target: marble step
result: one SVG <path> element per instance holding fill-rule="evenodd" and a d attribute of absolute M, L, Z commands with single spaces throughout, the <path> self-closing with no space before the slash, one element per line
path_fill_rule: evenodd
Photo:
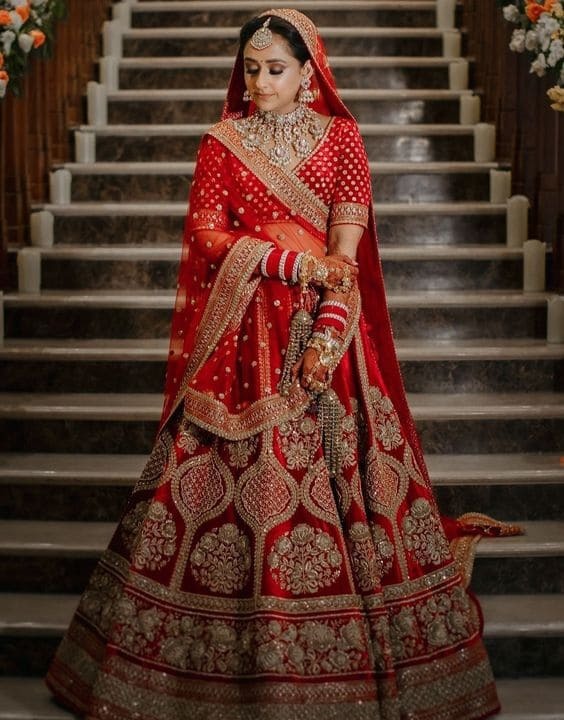
<path fill-rule="evenodd" d="M 57 388 L 61 392 L 161 392 L 163 385 L 168 343 L 164 337 L 160 340 L 102 340 L 96 339 L 70 340 L 6 340 L 0 351 L 0 391 L 15 392 L 41 392 L 47 387 Z M 406 389 L 411 392 L 532 392 L 564 390 L 564 344 L 548 344 L 542 339 L 503 340 L 440 341 L 432 339 L 421 341 L 399 341 L 397 347 Z"/>
<path fill-rule="evenodd" d="M 213 89 L 204 89 L 140 90 L 119 90 L 108 94 L 108 119 L 110 124 L 159 123 L 215 123 L 220 118 L 225 97 L 225 88 Z M 346 88 L 339 91 L 351 112 L 359 122 L 398 123 L 454 123 L 458 121 L 461 96 L 472 94 L 470 90 L 437 89 L 433 90 L 415 89 L 382 90 L 376 89 L 354 89 Z"/>
<path fill-rule="evenodd" d="M 330 63 L 338 88 L 421 89 L 445 89 L 449 87 L 449 63 L 453 59 L 440 57 L 424 58 L 363 57 L 353 56 L 330 59 Z M 119 88 L 123 90 L 201 88 L 227 87 L 233 65 L 233 58 L 205 57 L 198 58 L 170 58 L 166 57 L 146 58 L 124 58 L 119 65 Z"/>
<path fill-rule="evenodd" d="M 0 519 L 32 520 L 40 516 L 44 520 L 60 521 L 68 519 L 70 507 L 73 520 L 116 522 L 121 515 L 131 488 L 140 476 L 147 457 L 143 455 L 87 455 L 0 453 L 0 484 L 4 501 L 0 503 Z M 508 518 L 520 522 L 526 520 L 557 520 L 564 517 L 564 466 L 559 455 L 451 455 L 427 456 L 429 469 L 441 511 L 448 516 L 460 516 L 471 508 L 500 518 Z"/>
<path fill-rule="evenodd" d="M 195 167 L 193 162 L 158 163 L 148 162 L 97 162 L 92 164 L 80 163 L 67 163 L 63 167 L 72 173 L 72 200 L 78 202 L 93 200 L 105 202 L 157 202 L 164 197 L 169 202 L 186 200 Z M 480 201 L 489 201 L 490 185 L 489 171 L 498 167 L 498 163 L 452 162 L 430 162 L 398 163 L 370 162 L 374 196 L 381 202 L 402 202 L 406 203 Z"/>
<path fill-rule="evenodd" d="M 115 521 L 105 522 L 0 520 L 0 585 L 4 592 L 79 593 L 83 590 L 99 556 L 107 545 L 115 527 Z M 564 522 L 560 521 L 518 521 L 526 533 L 522 536 L 503 538 L 483 539 L 478 545 L 475 567 L 472 582 L 473 589 L 480 594 L 505 594 L 564 593 Z"/>
<path fill-rule="evenodd" d="M 563 720 L 564 715 L 561 710 L 564 705 L 564 685 L 561 678 L 541 677 L 537 678 L 501 679 L 496 683 L 503 710 L 495 720 Z M 0 720 L 71 720 L 73 716 L 53 702 L 46 687 L 40 678 L 29 677 L 0 677 Z"/>
<path fill-rule="evenodd" d="M 161 393 L 68 393 L 0 393 L 0 452 L 66 452 L 70 446 L 76 453 L 148 453 L 151 449 L 162 404 Z M 500 453 L 528 452 L 561 453 L 564 434 L 564 393 L 495 393 L 437 394 L 413 393 L 409 396 L 411 409 L 418 428 L 425 451 L 430 454 L 455 453 Z"/>
<path fill-rule="evenodd" d="M 162 291 L 145 292 L 93 290 L 60 292 L 48 291 L 37 294 L 7 293 L 4 298 L 5 316 L 5 334 L 7 338 L 164 338 L 169 336 L 170 318 L 174 301 L 174 291 Z M 465 291 L 400 291 L 388 293 L 388 303 L 396 337 L 400 339 L 426 339 L 447 340 L 481 338 L 541 338 L 546 333 L 546 293 L 524 293 L 520 291 Z"/>
<path fill-rule="evenodd" d="M 104 244 L 124 244 L 147 245 L 179 243 L 182 236 L 187 206 L 185 202 L 108 203 L 98 202 L 73 203 L 66 205 L 42 204 L 33 208 L 50 210 L 55 215 L 55 238 L 57 243 L 98 245 L 102 239 Z M 498 244 L 504 241 L 506 229 L 506 205 L 486 202 L 432 203 L 378 203 L 374 206 L 378 224 L 379 241 L 382 245 L 391 244 Z"/>
<path fill-rule="evenodd" d="M 518 289 L 522 287 L 522 249 L 499 245 L 493 246 L 475 245 L 439 246 L 425 246 L 383 247 L 381 253 L 387 290 L 461 290 Z M 41 250 L 41 285 L 43 290 L 79 290 L 94 289 L 127 290 L 172 289 L 176 287 L 180 246 L 102 246 L 92 247 L 61 245 Z M 9 265 L 16 278 L 16 247 L 9 251 Z"/>
<path fill-rule="evenodd" d="M 559 662 L 564 656 L 564 600 L 562 594 L 535 595 L 509 595 L 487 596 L 480 598 L 485 619 L 484 636 L 488 645 L 495 674 L 499 677 L 510 674 L 528 676 L 544 673 L 551 674 L 558 672 Z M 50 656 L 66 629 L 78 604 L 79 597 L 75 595 L 57 594 L 0 593 L 0 666 L 6 675 L 43 673 L 47 668 Z M 509 643 L 518 644 L 526 651 L 517 658 L 504 658 L 502 654 L 504 648 Z M 28 659 L 22 662 L 25 652 L 32 645 L 35 651 L 31 667 Z"/>
<path fill-rule="evenodd" d="M 473 160 L 473 126 L 456 124 L 401 124 L 364 124 L 360 127 L 369 158 L 383 162 L 396 162 L 469 161 Z M 140 160 L 158 162 L 175 162 L 182 158 L 194 158 L 201 136 L 208 129 L 208 125 L 186 124 L 157 124 L 151 125 L 133 125 L 79 126 L 80 131 L 96 133 L 96 156 L 99 161 L 116 161 L 135 162 Z"/>
<path fill-rule="evenodd" d="M 319 31 L 323 39 L 329 55 L 398 56 L 442 56 L 443 50 L 442 31 L 434 27 L 338 27 L 319 26 Z M 212 56 L 234 56 L 238 48 L 238 26 L 225 27 L 180 27 L 168 28 L 133 28 L 125 31 L 123 38 L 123 51 L 125 57 L 152 57 L 157 56 L 178 57 L 211 55 Z"/>
<path fill-rule="evenodd" d="M 318 25 L 327 24 L 345 27 L 353 25 L 369 27 L 434 26 L 436 21 L 436 3 L 411 0 L 397 3 L 385 2 L 327 2 L 310 0 L 305 2 L 286 2 L 282 4 L 270 3 L 269 7 L 292 7 L 304 12 Z M 238 27 L 242 25 L 254 15 L 264 11 L 264 2 L 236 2 L 222 3 L 178 2 L 139 2 L 131 4 L 131 23 L 134 28 L 151 27 L 172 27 L 193 26 L 199 24 L 211 27 L 222 24 Z"/>

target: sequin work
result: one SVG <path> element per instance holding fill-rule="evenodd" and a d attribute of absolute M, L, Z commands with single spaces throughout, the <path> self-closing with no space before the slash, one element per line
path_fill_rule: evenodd
<path fill-rule="evenodd" d="M 323 45 L 312 22 L 294 9 L 268 10 L 296 26 L 310 51 L 316 100 L 311 107 L 325 119 L 296 166 L 273 162 L 238 129 L 252 126 L 242 99 L 243 75 L 232 74 L 224 118 L 202 138 L 192 184 L 172 324 L 163 413 L 155 445 L 109 545 L 95 569 L 48 673 L 47 684 L 60 701 L 89 720 L 418 720 L 482 720 L 498 711 L 496 690 L 481 634 L 480 613 L 459 572 L 466 558 L 453 555 L 438 512 L 399 373 L 387 311 L 373 219 L 369 166 L 359 129 L 336 93 Z M 323 401 L 313 401 L 287 369 L 300 345 L 291 332 L 292 318 L 315 315 L 323 298 L 318 290 L 260 274 L 261 260 L 270 249 L 308 252 L 319 258 L 332 251 L 340 224 L 360 227 L 358 287 L 350 294 L 339 358 Z M 255 41 L 267 42 L 268 25 Z M 468 543 L 457 543 L 457 551 L 472 549 Z"/>

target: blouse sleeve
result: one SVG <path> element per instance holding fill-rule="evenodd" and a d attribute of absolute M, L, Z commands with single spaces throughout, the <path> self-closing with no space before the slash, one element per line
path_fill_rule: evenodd
<path fill-rule="evenodd" d="M 339 165 L 337 169 L 336 178 L 332 200 L 329 225 L 346 224 L 360 225 L 364 227 L 368 227 L 369 209 L 372 200 L 369 165 L 365 147 L 357 124 L 353 121 L 345 121 L 341 131 L 339 145 Z"/>

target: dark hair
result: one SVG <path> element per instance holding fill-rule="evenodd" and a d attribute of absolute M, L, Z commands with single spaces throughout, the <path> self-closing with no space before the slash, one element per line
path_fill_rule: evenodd
<path fill-rule="evenodd" d="M 239 40 L 241 51 L 253 35 L 266 21 L 270 17 L 269 27 L 273 33 L 281 36 L 288 44 L 292 55 L 303 65 L 310 58 L 310 54 L 304 41 L 295 27 L 285 20 L 277 16 L 264 15 L 253 18 L 249 21 L 241 28 Z"/>

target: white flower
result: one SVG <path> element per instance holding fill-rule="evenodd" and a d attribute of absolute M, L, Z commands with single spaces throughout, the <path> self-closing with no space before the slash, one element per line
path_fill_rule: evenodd
<path fill-rule="evenodd" d="M 29 53 L 33 46 L 34 42 L 34 38 L 30 35 L 26 33 L 21 33 L 18 38 L 18 42 L 19 46 L 23 51 L 25 53 Z"/>
<path fill-rule="evenodd" d="M 0 40 L 3 46 L 3 51 L 6 56 L 10 55 L 12 45 L 17 35 L 11 30 L 7 30 L 0 34 Z"/>
<path fill-rule="evenodd" d="M 550 67 L 554 67 L 564 56 L 564 44 L 562 40 L 558 39 L 553 41 L 550 47 L 550 52 L 547 59 L 547 63 Z"/>
<path fill-rule="evenodd" d="M 559 22 L 548 13 L 542 13 L 537 24 L 537 29 L 539 41 L 542 47 L 543 51 L 547 50 L 550 44 L 553 34 L 559 30 Z"/>
<path fill-rule="evenodd" d="M 13 11 L 9 12 L 10 18 L 10 25 L 17 31 L 20 29 L 23 23 L 23 20 L 17 12 Z"/>
<path fill-rule="evenodd" d="M 508 5 L 503 8 L 503 13 L 505 20 L 510 21 L 508 22 L 518 23 L 520 19 L 520 13 L 518 7 L 515 5 Z"/>
<path fill-rule="evenodd" d="M 8 85 L 7 81 L 4 80 L 0 80 L 0 98 L 3 98 L 5 95 L 6 93 L 7 83 Z"/>
<path fill-rule="evenodd" d="M 14 8 L 26 6 L 27 4 L 27 0 L 9 0 L 10 5 Z"/>
<path fill-rule="evenodd" d="M 543 53 L 539 53 L 536 60 L 533 62 L 531 64 L 530 72 L 537 74 L 540 78 L 546 74 L 546 69 L 547 65 L 545 56 Z"/>
<path fill-rule="evenodd" d="M 31 3 L 33 7 L 40 7 L 45 4 L 47 0 L 31 0 Z"/>
<path fill-rule="evenodd" d="M 538 33 L 534 30 L 530 30 L 526 32 L 525 41 L 525 46 L 527 50 L 532 51 L 537 50 L 539 43 Z"/>
<path fill-rule="evenodd" d="M 525 48 L 525 31 L 522 29 L 514 29 L 511 40 L 509 44 L 510 49 L 515 52 L 524 52 Z"/>

